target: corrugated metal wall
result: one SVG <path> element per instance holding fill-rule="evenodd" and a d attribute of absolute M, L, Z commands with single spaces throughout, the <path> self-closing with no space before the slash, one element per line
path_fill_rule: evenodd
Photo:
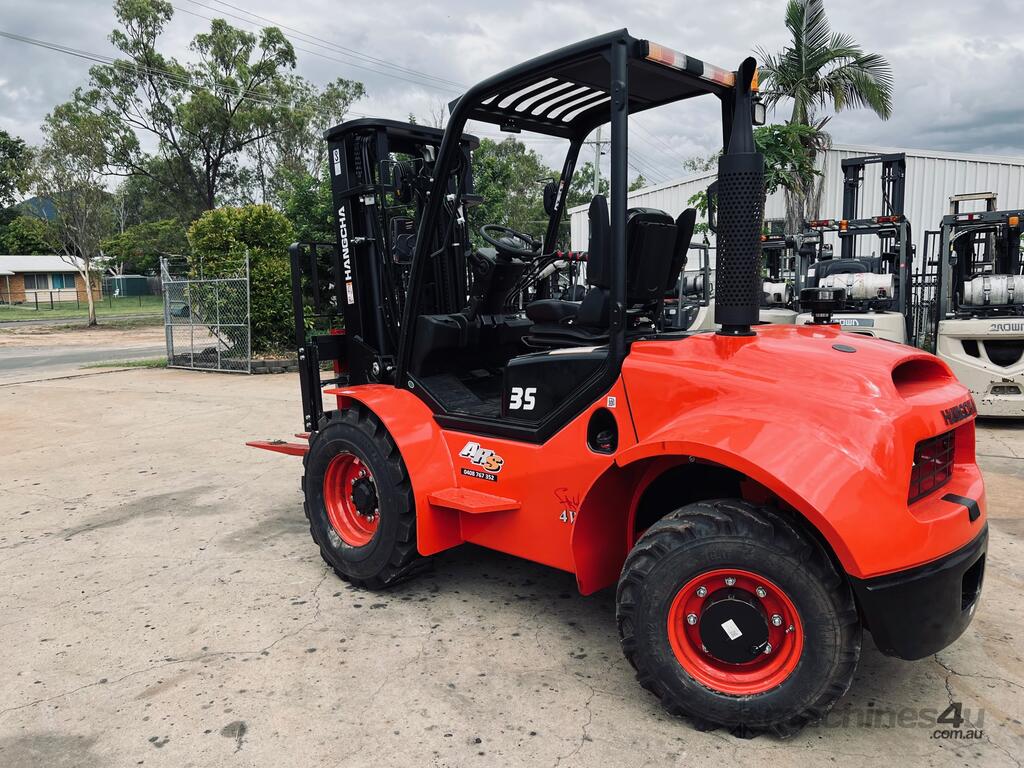
<path fill-rule="evenodd" d="M 840 218 L 842 213 L 842 159 L 871 154 L 905 152 L 907 156 L 906 214 L 911 222 L 914 241 L 921 249 L 925 231 L 937 229 L 942 216 L 948 212 L 950 195 L 974 192 L 996 192 L 1000 209 L 1024 207 L 1024 159 L 841 145 L 835 145 L 824 157 L 825 185 L 820 213 L 821 218 Z M 707 186 L 714 178 L 714 172 L 690 177 L 677 182 L 642 189 L 629 194 L 629 207 L 655 207 L 675 216 L 686 208 L 689 197 Z M 861 194 L 862 213 L 866 216 L 881 213 L 880 165 L 868 165 Z M 571 210 L 572 248 L 586 250 L 588 237 L 587 210 L 583 207 Z M 766 201 L 766 219 L 785 218 L 784 198 L 780 190 Z"/>

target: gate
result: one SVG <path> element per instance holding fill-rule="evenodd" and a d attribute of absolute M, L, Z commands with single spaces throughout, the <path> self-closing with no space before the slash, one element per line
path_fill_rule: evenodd
<path fill-rule="evenodd" d="M 939 276 L 941 253 L 941 231 L 925 231 L 922 253 L 912 263 L 911 298 L 912 335 L 910 344 L 926 351 L 935 353 L 938 322 L 938 300 Z"/>
<path fill-rule="evenodd" d="M 250 373 L 251 341 L 249 271 L 248 257 L 236 271 L 211 277 L 200 272 L 198 276 L 184 263 L 164 257 L 161 261 L 161 278 L 164 301 L 164 318 L 168 367 Z"/>

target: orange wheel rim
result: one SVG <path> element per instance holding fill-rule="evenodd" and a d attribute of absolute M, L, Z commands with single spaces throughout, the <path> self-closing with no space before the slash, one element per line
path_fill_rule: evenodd
<path fill-rule="evenodd" d="M 676 659 L 689 675 L 707 688 L 731 695 L 749 695 L 767 692 L 783 683 L 797 667 L 803 648 L 803 627 L 794 604 L 787 594 L 773 582 L 751 571 L 727 568 L 706 572 L 688 581 L 675 596 L 668 612 L 668 638 Z M 749 648 L 750 659 L 739 662 L 718 657 L 706 643 L 712 632 L 728 632 L 730 638 L 739 628 L 728 620 L 727 606 L 734 603 L 740 606 L 749 625 L 758 612 L 763 618 L 767 642 L 761 642 L 765 634 L 756 634 L 757 643 Z M 740 634 L 734 639 L 741 642 Z M 719 621 L 725 615 L 726 622 Z"/>
<path fill-rule="evenodd" d="M 367 545 L 373 538 L 378 528 L 380 515 L 376 499 L 376 488 L 373 476 L 357 456 L 350 453 L 341 453 L 333 457 L 327 468 L 324 478 L 324 500 L 329 523 L 342 541 L 353 548 Z"/>

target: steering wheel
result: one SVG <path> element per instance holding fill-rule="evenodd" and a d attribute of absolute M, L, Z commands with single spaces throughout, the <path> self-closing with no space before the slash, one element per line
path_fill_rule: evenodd
<path fill-rule="evenodd" d="M 492 224 L 488 224 L 480 227 L 480 234 L 483 239 L 501 253 L 527 260 L 533 260 L 541 255 L 543 242 L 525 234 L 504 226 Z M 516 242 L 523 244 L 523 247 L 517 247 Z"/>

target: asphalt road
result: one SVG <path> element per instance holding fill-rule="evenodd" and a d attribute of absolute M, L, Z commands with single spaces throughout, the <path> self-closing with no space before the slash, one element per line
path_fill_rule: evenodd
<path fill-rule="evenodd" d="M 0 350 L 0 376 L 14 372 L 22 373 L 29 369 L 43 369 L 62 368 L 100 362 L 151 358 L 163 356 L 167 351 L 164 345 L 152 346 L 112 347 L 107 346 L 89 347 L 24 347 Z"/>

